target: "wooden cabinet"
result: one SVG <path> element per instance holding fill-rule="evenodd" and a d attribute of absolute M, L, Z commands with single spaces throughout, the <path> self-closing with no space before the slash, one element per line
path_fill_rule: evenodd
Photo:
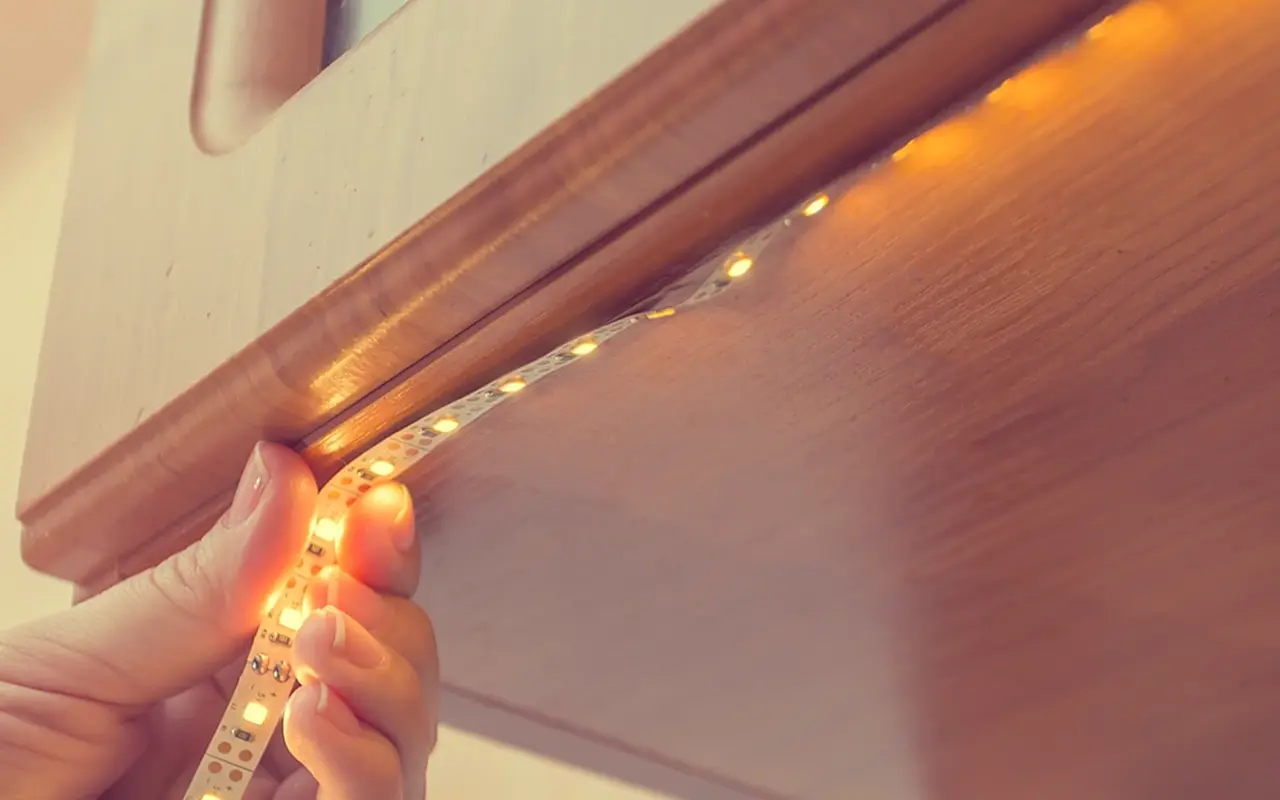
<path fill-rule="evenodd" d="M 25 554 L 38 567 L 97 587 L 164 557 L 219 514 L 250 444 L 261 435 L 298 444 L 323 476 L 388 432 L 635 305 L 764 228 L 773 233 L 747 280 L 708 304 L 618 337 L 591 364 L 553 376 L 468 429 L 407 479 L 421 502 L 429 562 L 421 598 L 438 621 L 450 722 L 686 797 L 1266 797 L 1277 783 L 1274 637 L 1280 378 L 1269 350 L 1280 337 L 1280 246 L 1272 230 L 1280 196 L 1280 5 L 1266 0 L 1141 0 L 1109 15 L 1097 2 L 730 0 L 717 4 L 551 2 L 536 20 L 519 1 L 478 5 L 414 1 L 276 109 L 248 139 L 216 157 L 192 144 L 190 98 L 203 18 L 192 5 L 104 2 L 24 475 Z M 799 210 L 819 191 L 830 203 L 813 217 Z"/>

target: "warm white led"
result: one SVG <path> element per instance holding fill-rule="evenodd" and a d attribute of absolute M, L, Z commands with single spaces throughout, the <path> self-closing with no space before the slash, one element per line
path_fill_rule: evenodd
<path fill-rule="evenodd" d="M 748 256 L 740 254 L 731 259 L 726 266 L 726 274 L 732 278 L 737 278 L 746 274 L 752 268 L 754 261 Z"/>
<path fill-rule="evenodd" d="M 270 614 L 278 603 L 284 590 L 277 589 L 268 597 L 264 605 L 263 615 Z"/>
<path fill-rule="evenodd" d="M 261 725 L 266 721 L 268 714 L 268 710 L 266 706 L 256 702 L 251 702 L 245 708 L 243 714 L 244 720 L 253 725 Z"/>
<path fill-rule="evenodd" d="M 313 531 L 314 537 L 325 541 L 333 541 L 337 539 L 341 529 L 340 523 L 330 518 L 321 518 L 316 520 Z"/>
<path fill-rule="evenodd" d="M 501 384 L 498 389 L 505 394 L 512 394 L 523 390 L 527 385 L 526 381 L 519 377 L 514 377 Z"/>
<path fill-rule="evenodd" d="M 376 460 L 369 465 L 368 469 L 377 476 L 384 477 L 391 475 L 395 470 L 394 465 L 388 461 L 382 460 Z"/>
<path fill-rule="evenodd" d="M 645 315 L 647 319 L 658 319 L 673 316 L 676 312 L 675 308 L 669 307 L 649 312 Z"/>
<path fill-rule="evenodd" d="M 829 204 L 829 197 L 825 194 L 820 194 L 811 199 L 804 207 L 802 211 L 803 215 L 807 217 L 813 216 L 821 212 Z"/>
<path fill-rule="evenodd" d="M 456 420 L 452 418 L 446 417 L 436 421 L 431 425 L 432 429 L 438 433 L 449 433 L 455 431 L 460 427 L 460 423 Z"/>
<path fill-rule="evenodd" d="M 296 631 L 301 627 L 303 620 L 303 615 L 297 608 L 289 607 L 282 610 L 279 615 L 278 620 L 279 624 L 284 627 Z"/>
<path fill-rule="evenodd" d="M 576 356 L 584 356 L 593 352 L 598 348 L 598 344 L 593 339 L 584 339 L 573 346 L 570 352 Z"/>
<path fill-rule="evenodd" d="M 210 793 L 205 793 L 201 799 L 202 800 L 222 800 L 217 796 Z"/>

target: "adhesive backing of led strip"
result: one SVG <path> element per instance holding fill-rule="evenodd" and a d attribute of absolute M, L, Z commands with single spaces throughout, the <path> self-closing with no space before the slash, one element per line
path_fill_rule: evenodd
<path fill-rule="evenodd" d="M 396 478 L 462 429 L 508 399 L 558 371 L 588 358 L 602 345 L 631 328 L 664 319 L 716 297 L 749 272 L 774 236 L 797 220 L 818 214 L 829 204 L 827 193 L 810 196 L 799 208 L 751 234 L 735 248 L 720 251 L 691 272 L 693 283 L 681 282 L 639 311 L 622 317 L 553 350 L 541 358 L 413 422 L 380 441 L 330 479 L 320 491 L 315 518 L 305 549 L 278 591 L 270 598 L 241 677 L 183 800 L 241 800 L 282 715 L 286 703 L 297 682 L 292 663 L 293 639 L 305 616 L 304 599 L 309 584 L 336 563 L 336 551 L 348 508 L 375 484 Z M 834 194 L 887 161 L 900 162 L 910 157 L 915 139 L 890 150 L 891 157 L 874 161 L 833 183 L 827 190 Z M 1036 60 L 1042 60 L 1067 43 L 1066 39 L 1055 47 L 1045 49 Z M 958 116 L 973 104 L 956 107 L 948 116 Z M 994 100 L 1007 81 L 986 97 Z M 1141 0 L 1133 6 L 1150 6 L 1150 0 Z M 1094 25 L 1090 38 L 1100 29 Z"/>

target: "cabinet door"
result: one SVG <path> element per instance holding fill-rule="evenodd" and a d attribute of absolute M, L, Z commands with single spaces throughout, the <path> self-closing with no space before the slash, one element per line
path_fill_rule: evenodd
<path fill-rule="evenodd" d="M 1206 2 L 1136 4 L 869 169 L 825 190 L 829 204 L 809 218 L 799 197 L 745 277 L 708 304 L 628 329 L 582 363 L 533 386 L 446 446 L 412 486 L 425 501 L 429 559 L 421 600 L 434 611 L 451 694 L 500 705 L 763 798 L 1021 798 L 1266 797 L 1276 784 L 1280 710 L 1279 590 L 1280 450 L 1280 249 L 1275 209 L 1280 208 L 1280 5 Z"/>
<path fill-rule="evenodd" d="M 1096 8 L 1102 0 L 972 0 L 959 4 L 933 0 L 723 0 L 488 2 L 350 0 L 325 23 L 325 2 L 103 0 L 100 7 L 20 493 L 25 555 L 35 567 L 98 587 L 188 541 L 221 513 L 251 442 L 263 437 L 297 444 L 323 477 L 394 426 L 650 295 L 724 238 L 759 221 L 834 169 L 866 158 Z"/>

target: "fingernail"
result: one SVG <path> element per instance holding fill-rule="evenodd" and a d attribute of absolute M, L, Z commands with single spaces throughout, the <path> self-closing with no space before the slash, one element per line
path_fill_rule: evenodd
<path fill-rule="evenodd" d="M 352 734 L 360 733 L 360 724 L 345 702 L 335 698 L 327 684 L 320 683 L 316 708 L 317 715 L 325 719 L 339 729 Z"/>
<path fill-rule="evenodd" d="M 415 542 L 415 527 L 410 517 L 412 513 L 412 499 L 406 487 L 402 484 L 396 483 L 399 491 L 395 501 L 398 505 L 393 522 L 392 542 L 394 547 L 403 554 L 407 554 L 412 548 Z"/>
<path fill-rule="evenodd" d="M 346 615 L 332 608 L 327 608 L 322 611 L 325 615 L 326 626 L 332 637 L 331 646 L 333 652 L 357 667 L 367 669 L 376 668 L 385 662 L 388 654 L 382 644 L 360 625 L 349 620 Z"/>
<path fill-rule="evenodd" d="M 385 601 L 375 591 L 346 574 L 341 572 L 336 566 L 331 566 L 321 573 L 321 580 L 316 582 L 313 600 L 314 608 L 330 607 L 342 612 L 369 630 L 375 629 L 383 622 Z"/>
<path fill-rule="evenodd" d="M 223 523 L 225 527 L 235 527 L 246 521 L 258 506 L 271 477 L 261 454 L 260 445 L 256 445 L 244 470 L 231 505 L 224 516 Z"/>

